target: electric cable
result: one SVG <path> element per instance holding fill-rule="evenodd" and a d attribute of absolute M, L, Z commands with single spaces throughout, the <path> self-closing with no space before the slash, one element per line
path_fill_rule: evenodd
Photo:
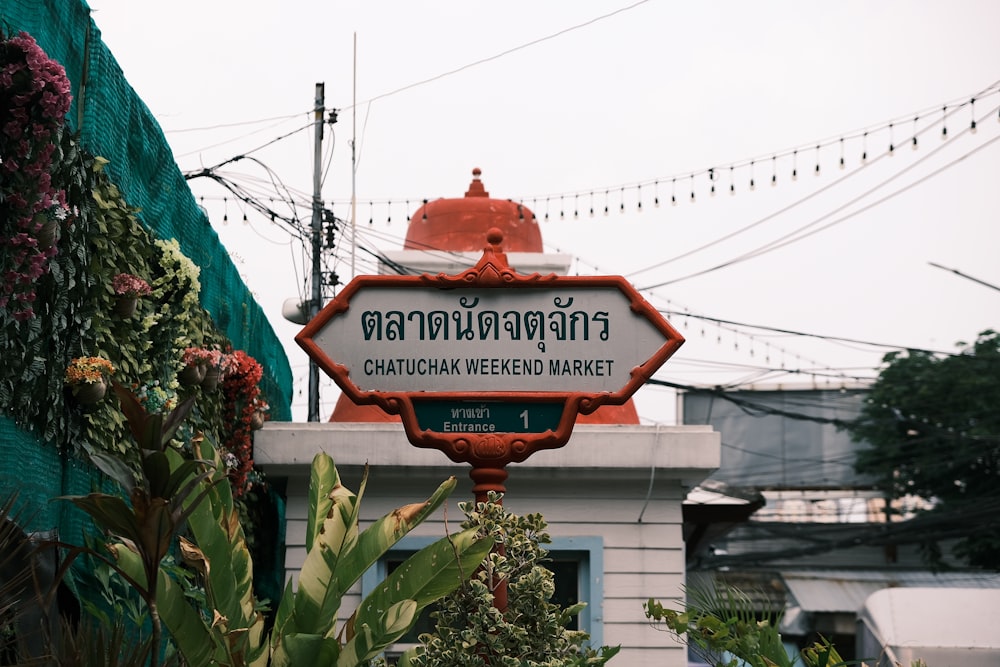
<path fill-rule="evenodd" d="M 935 154 L 930 154 L 862 194 L 830 212 L 783 236 L 755 249 L 720 264 L 676 278 L 640 288 L 645 291 L 674 284 L 720 270 L 753 259 L 809 237 L 870 210 L 920 185 L 1000 140 L 999 135 L 916 180 L 881 198 L 815 229 L 807 230 L 836 213 L 870 195 L 910 169 Z M 997 112 L 996 108 L 989 115 Z"/>

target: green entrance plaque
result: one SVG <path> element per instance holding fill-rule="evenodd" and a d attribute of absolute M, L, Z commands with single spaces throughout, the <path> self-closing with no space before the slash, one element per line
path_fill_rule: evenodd
<path fill-rule="evenodd" d="M 541 433 L 557 430 L 565 405 L 560 402 L 441 401 L 427 401 L 413 400 L 413 406 L 418 426 L 422 430 L 443 433 Z"/>

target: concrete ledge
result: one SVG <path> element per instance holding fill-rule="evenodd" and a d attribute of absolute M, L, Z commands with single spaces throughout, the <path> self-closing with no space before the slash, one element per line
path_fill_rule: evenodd
<path fill-rule="evenodd" d="M 705 426 L 578 425 L 569 442 L 561 448 L 536 452 L 526 462 L 510 465 L 512 469 L 558 475 L 558 471 L 599 471 L 604 477 L 630 477 L 637 473 L 646 476 L 651 469 L 662 470 L 669 477 L 691 486 L 699 483 L 720 466 L 721 446 L 720 434 Z M 255 434 L 254 460 L 266 473 L 279 475 L 302 474 L 309 467 L 316 453 L 326 452 L 341 466 L 418 467 L 448 471 L 452 474 L 463 469 L 464 464 L 454 464 L 439 450 L 417 448 L 409 443 L 401 426 L 395 423 L 303 423 L 269 422 Z"/>

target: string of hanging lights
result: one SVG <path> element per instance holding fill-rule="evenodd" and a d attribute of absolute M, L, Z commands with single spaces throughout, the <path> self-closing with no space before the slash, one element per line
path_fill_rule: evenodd
<path fill-rule="evenodd" d="M 851 153 L 858 155 L 860 164 L 868 164 L 872 142 L 883 141 L 889 156 L 897 154 L 900 147 L 909 144 L 912 150 L 918 150 L 925 135 L 939 127 L 941 140 L 949 139 L 948 123 L 955 124 L 955 116 L 967 108 L 971 115 L 969 130 L 974 133 L 976 129 L 975 103 L 993 96 L 1000 96 L 1000 80 L 981 91 L 851 132 L 750 158 L 682 173 L 652 178 L 624 184 L 518 197 L 511 199 L 532 208 L 543 221 L 574 219 L 601 214 L 608 217 L 614 209 L 622 214 L 632 211 L 640 213 L 649 208 L 658 208 L 668 200 L 673 207 L 685 200 L 696 204 L 699 191 L 706 191 L 711 198 L 724 191 L 734 197 L 744 184 L 747 191 L 755 191 L 762 183 L 761 167 L 766 169 L 763 181 L 775 188 L 782 180 L 783 171 L 792 182 L 798 180 L 803 173 L 800 162 L 811 157 L 811 165 L 805 168 L 819 178 L 824 172 L 824 156 L 834 151 L 833 163 L 841 170 L 848 168 Z M 385 222 L 391 224 L 393 204 L 405 203 L 409 223 L 410 201 L 429 201 L 423 197 L 368 199 L 369 223 L 374 224 L 376 207 L 385 209 Z M 908 136 L 897 140 L 897 134 L 901 127 L 909 127 Z M 333 204 L 348 204 L 347 199 Z"/>

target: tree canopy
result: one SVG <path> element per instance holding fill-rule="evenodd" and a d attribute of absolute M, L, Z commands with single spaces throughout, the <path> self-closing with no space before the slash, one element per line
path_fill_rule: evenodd
<path fill-rule="evenodd" d="M 943 520 L 927 533 L 927 552 L 935 563 L 941 564 L 940 540 L 959 538 L 953 554 L 972 566 L 1000 570 L 1000 333 L 987 329 L 970 345 L 959 343 L 960 352 L 950 356 L 915 350 L 890 353 L 858 420 L 849 427 L 853 437 L 872 444 L 860 453 L 856 462 L 857 472 L 875 476 L 889 499 L 916 495 L 935 504 L 931 512 L 939 514 Z"/>

